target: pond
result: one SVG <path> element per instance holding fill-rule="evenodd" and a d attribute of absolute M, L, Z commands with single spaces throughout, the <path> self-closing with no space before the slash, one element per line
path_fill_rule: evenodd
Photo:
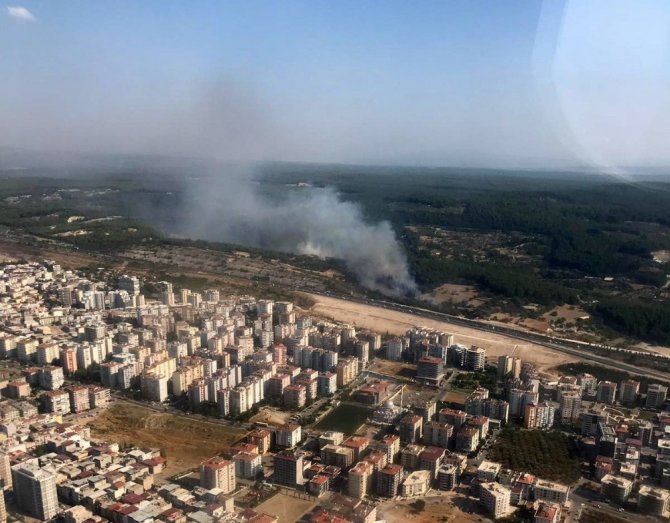
<path fill-rule="evenodd" d="M 371 409 L 355 405 L 347 404 L 341 404 L 334 409 L 317 424 L 313 428 L 324 431 L 329 430 L 342 432 L 346 435 L 352 435 L 361 425 L 365 423 L 372 413 Z"/>

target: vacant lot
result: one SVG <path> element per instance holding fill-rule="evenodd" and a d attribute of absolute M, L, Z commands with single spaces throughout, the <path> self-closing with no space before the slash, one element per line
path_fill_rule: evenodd
<path fill-rule="evenodd" d="M 386 359 L 376 358 L 369 369 L 386 375 L 408 378 L 406 377 L 413 378 L 416 376 L 416 365 L 402 362 L 391 361 Z"/>
<path fill-rule="evenodd" d="M 379 505 L 377 514 L 378 518 L 389 523 L 467 523 L 481 521 L 482 517 L 477 514 L 480 510 L 475 501 L 450 492 L 439 496 L 422 498 L 426 504 L 424 510 L 418 512 L 412 509 L 411 505 L 419 499 L 386 501 Z"/>
<path fill-rule="evenodd" d="M 577 481 L 580 477 L 580 462 L 575 444 L 574 439 L 558 431 L 547 432 L 536 430 L 525 430 L 513 428 L 509 428 L 502 431 L 496 440 L 488 455 L 488 459 L 501 463 L 504 467 L 517 471 L 526 472 L 536 475 L 542 479 L 569 484 Z"/>
<path fill-rule="evenodd" d="M 464 406 L 466 398 L 467 398 L 467 394 L 460 392 L 452 391 L 446 392 L 441 400 L 448 403 L 452 403 Z"/>
<path fill-rule="evenodd" d="M 88 424 L 92 429 L 93 436 L 111 442 L 161 448 L 168 461 L 168 466 L 165 472 L 167 476 L 196 466 L 202 461 L 226 449 L 244 435 L 244 431 L 236 428 L 205 421 L 191 419 L 184 416 L 158 412 L 139 406 L 123 402 L 113 404 L 110 408 Z"/>
<path fill-rule="evenodd" d="M 275 516 L 279 519 L 279 523 L 293 523 L 299 520 L 301 516 L 315 505 L 314 501 L 299 498 L 283 492 L 282 491 L 253 509 L 257 512 L 271 514 Z"/>
<path fill-rule="evenodd" d="M 262 422 L 267 423 L 271 425 L 278 426 L 288 423 L 289 419 L 293 414 L 289 412 L 280 411 L 270 407 L 265 407 L 257 414 L 250 419 L 250 422 L 254 423 L 257 422 Z"/>
<path fill-rule="evenodd" d="M 86 266 L 100 262 L 97 256 L 88 253 L 76 252 L 71 249 L 64 251 L 55 247 L 51 247 L 47 242 L 39 246 L 30 246 L 3 239 L 0 242 L 0 259 L 3 261 L 14 261 L 24 258 L 30 260 L 42 260 L 46 258 L 53 260 L 66 268 L 76 268 Z"/>
<path fill-rule="evenodd" d="M 477 290 L 472 286 L 452 284 L 443 284 L 432 291 L 428 294 L 424 295 L 423 298 L 438 304 L 443 303 L 466 304 L 473 306 L 477 306 L 483 302 L 477 299 Z"/>

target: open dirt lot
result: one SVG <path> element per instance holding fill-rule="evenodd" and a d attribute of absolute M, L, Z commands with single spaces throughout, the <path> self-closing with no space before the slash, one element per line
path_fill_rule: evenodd
<path fill-rule="evenodd" d="M 425 510 L 417 514 L 408 506 L 419 498 L 407 500 L 386 502 L 379 505 L 377 512 L 377 519 L 386 521 L 388 523 L 404 523 L 408 521 L 415 523 L 465 523 L 482 521 L 481 515 L 466 512 L 460 508 L 467 510 L 477 509 L 475 502 L 451 493 L 446 493 L 436 497 L 421 498 L 426 502 Z"/>
<path fill-rule="evenodd" d="M 244 431 L 236 428 L 205 421 L 196 420 L 172 414 L 157 412 L 150 409 L 123 402 L 112 404 L 109 409 L 87 424 L 92 428 L 93 437 L 106 441 L 161 448 L 167 457 L 168 465 L 163 475 L 168 476 L 196 466 L 204 460 L 226 449 L 244 435 Z"/>
<path fill-rule="evenodd" d="M 477 299 L 478 295 L 476 289 L 472 286 L 452 284 L 443 284 L 427 294 L 423 294 L 423 298 L 430 300 L 435 303 L 443 303 L 466 304 L 473 306 L 481 305 L 484 301 Z"/>
<path fill-rule="evenodd" d="M 377 358 L 370 368 L 370 369 L 383 374 L 386 374 L 402 378 L 414 378 L 416 374 L 416 365 L 402 362 L 397 362 Z"/>
<path fill-rule="evenodd" d="M 498 334 L 489 333 L 396 311 L 319 295 L 308 294 L 315 303 L 309 311 L 314 314 L 354 325 L 360 328 L 366 328 L 383 334 L 387 332 L 398 335 L 403 334 L 411 327 L 422 326 L 452 333 L 455 337 L 455 342 L 467 345 L 476 345 L 486 349 L 489 361 L 503 354 L 510 354 L 517 347 L 515 355 L 526 361 L 533 362 L 539 370 L 546 371 L 553 367 L 562 363 L 577 361 L 577 358 L 548 349 L 530 342 L 523 342 Z"/>
<path fill-rule="evenodd" d="M 285 412 L 276 410 L 272 408 L 264 408 L 249 420 L 253 423 L 258 422 L 262 422 L 267 423 L 271 425 L 279 426 L 288 423 L 289 419 L 293 413 L 289 412 Z"/>
<path fill-rule="evenodd" d="M 536 319 L 530 318 L 521 318 L 503 313 L 499 313 L 493 314 L 490 318 L 491 322 L 503 325 L 516 325 L 525 329 L 541 333 L 550 333 L 552 332 L 569 335 L 579 333 L 586 335 L 585 331 L 579 330 L 577 326 L 578 320 L 588 321 L 590 316 L 585 310 L 579 307 L 568 305 L 556 306 Z"/>
<path fill-rule="evenodd" d="M 61 249 L 51 248 L 46 244 L 43 246 L 30 246 L 4 240 L 0 240 L 0 261 L 15 261 L 24 258 L 31 260 L 34 259 L 50 259 L 60 264 L 66 268 L 76 268 L 90 265 L 99 260 L 96 256 L 78 251 L 71 250 L 66 252 Z"/>
<path fill-rule="evenodd" d="M 443 396 L 442 401 L 454 403 L 465 406 L 465 401 L 467 397 L 467 394 L 460 392 L 453 391 L 449 391 Z"/>
<path fill-rule="evenodd" d="M 281 492 L 254 508 L 256 512 L 271 514 L 275 516 L 279 519 L 279 523 L 293 523 L 299 520 L 301 516 L 316 504 L 310 500 L 301 499 L 283 492 Z"/>

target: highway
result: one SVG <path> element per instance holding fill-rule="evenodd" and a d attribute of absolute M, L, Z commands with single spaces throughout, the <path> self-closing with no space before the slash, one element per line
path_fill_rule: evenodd
<path fill-rule="evenodd" d="M 483 321 L 470 319 L 438 312 L 427 309 L 387 301 L 368 298 L 360 298 L 332 293 L 320 293 L 312 291 L 306 291 L 329 298 L 333 298 L 396 311 L 466 327 L 490 333 L 494 333 L 517 340 L 534 343 L 555 351 L 564 353 L 614 369 L 620 370 L 635 375 L 654 378 L 670 383 L 670 373 L 646 367 L 640 367 L 597 354 L 590 351 L 591 345 L 587 343 L 559 339 L 537 333 L 528 332 L 497 325 L 493 325 Z M 620 349 L 621 352 L 639 353 L 637 351 Z"/>

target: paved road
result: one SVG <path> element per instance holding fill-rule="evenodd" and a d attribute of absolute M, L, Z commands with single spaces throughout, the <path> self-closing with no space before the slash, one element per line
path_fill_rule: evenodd
<path fill-rule="evenodd" d="M 559 339 L 544 335 L 491 324 L 483 321 L 470 319 L 437 312 L 417 307 L 381 300 L 348 296 L 331 293 L 320 293 L 312 291 L 305 291 L 319 295 L 383 308 L 466 327 L 540 345 L 546 348 L 578 357 L 583 360 L 595 362 L 604 366 L 641 376 L 650 377 L 665 381 L 670 381 L 670 373 L 645 367 L 643 368 L 591 352 L 589 345 Z M 641 351 L 621 350 L 621 352 L 639 353 Z"/>
<path fill-rule="evenodd" d="M 578 515 L 586 511 L 593 513 L 611 516 L 615 516 L 623 520 L 642 523 L 643 522 L 657 521 L 654 517 L 635 513 L 628 511 L 619 511 L 620 507 L 612 504 L 608 504 L 603 501 L 596 495 L 595 498 L 590 496 L 583 496 L 577 493 L 573 490 L 570 494 L 570 499 L 572 502 L 572 509 L 568 514 L 569 520 L 574 522 L 579 521 Z"/>

